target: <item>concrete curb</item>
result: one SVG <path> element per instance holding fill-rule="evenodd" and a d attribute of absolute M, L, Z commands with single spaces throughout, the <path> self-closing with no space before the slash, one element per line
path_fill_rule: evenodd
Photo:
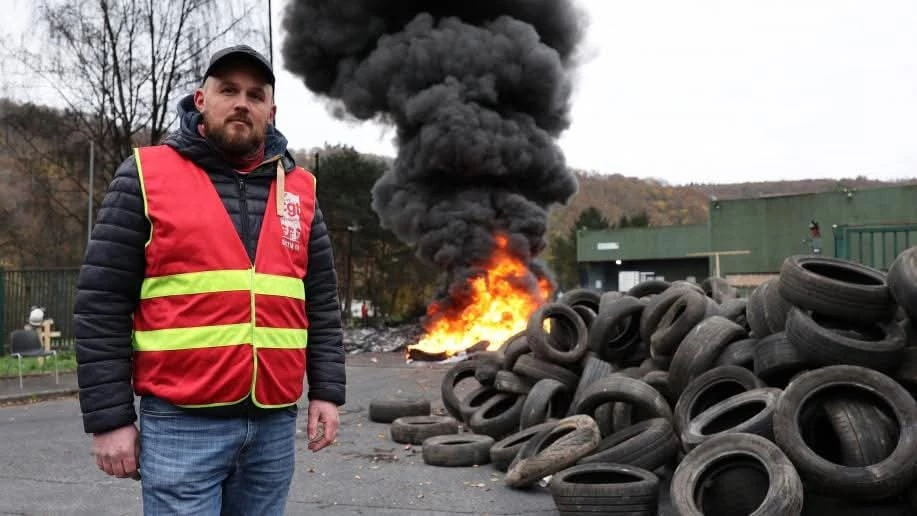
<path fill-rule="evenodd" d="M 63 397 L 73 396 L 79 393 L 79 388 L 75 387 L 31 392 L 25 392 L 7 395 L 0 395 L 0 405 L 4 405 L 22 403 L 30 403 L 43 401 Z"/>

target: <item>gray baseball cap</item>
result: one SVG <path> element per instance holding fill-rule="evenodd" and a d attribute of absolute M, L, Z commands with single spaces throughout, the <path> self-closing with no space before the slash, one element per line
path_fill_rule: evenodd
<path fill-rule="evenodd" d="M 261 70 L 267 78 L 269 84 L 273 87 L 275 84 L 275 78 L 271 64 L 263 55 L 247 45 L 236 45 L 221 49 L 212 55 L 208 66 L 204 74 L 203 80 L 210 76 L 220 67 L 226 63 L 234 59 L 242 59 L 247 60 Z"/>

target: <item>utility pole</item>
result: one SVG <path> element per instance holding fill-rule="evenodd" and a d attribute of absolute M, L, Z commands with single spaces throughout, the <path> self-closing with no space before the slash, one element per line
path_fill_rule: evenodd
<path fill-rule="evenodd" d="M 347 270 L 346 279 L 345 315 L 346 320 L 349 322 L 352 318 L 351 308 L 352 304 L 352 297 L 353 259 L 352 261 L 354 233 L 360 229 L 356 222 L 355 222 L 347 227 L 348 237 L 348 251 L 346 265 Z"/>
<path fill-rule="evenodd" d="M 93 213 L 94 176 L 94 141 L 90 139 L 89 170 L 89 174 L 88 187 L 89 193 L 87 217 L 87 247 L 91 240 Z"/>
<path fill-rule="evenodd" d="M 272 15 L 271 0 L 268 0 L 268 28 L 269 32 L 268 36 L 269 42 L 269 60 L 272 68 L 274 64 L 273 57 L 273 42 L 272 19 Z"/>

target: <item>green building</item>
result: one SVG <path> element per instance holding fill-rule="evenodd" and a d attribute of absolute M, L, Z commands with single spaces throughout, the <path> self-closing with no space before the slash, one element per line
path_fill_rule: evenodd
<path fill-rule="evenodd" d="M 730 200 L 710 200 L 708 224 L 661 227 L 616 229 L 578 232 L 577 259 L 580 264 L 580 285 L 607 290 L 625 290 L 637 282 L 654 277 L 668 280 L 691 279 L 700 281 L 709 276 L 719 274 L 735 286 L 750 289 L 778 272 L 784 259 L 792 254 L 818 254 L 854 260 L 879 269 L 886 269 L 900 252 L 917 243 L 917 185 L 857 190 L 846 190 L 814 194 L 786 195 Z"/>

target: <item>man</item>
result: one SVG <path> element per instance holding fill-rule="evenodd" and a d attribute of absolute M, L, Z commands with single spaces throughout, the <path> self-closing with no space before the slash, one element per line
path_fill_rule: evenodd
<path fill-rule="evenodd" d="M 274 75 L 268 60 L 247 46 L 224 49 L 213 55 L 200 88 L 179 102 L 180 126 L 162 145 L 140 148 L 119 167 L 103 201 L 79 277 L 74 309 L 80 400 L 85 431 L 93 436 L 92 452 L 100 469 L 112 477 L 141 479 L 144 511 L 148 514 L 282 514 L 294 467 L 297 402 L 302 393 L 304 372 L 308 380 L 308 446 L 314 453 L 334 442 L 339 424 L 338 407 L 345 402 L 344 358 L 336 276 L 329 237 L 315 197 L 315 177 L 294 164 L 283 135 L 274 128 Z M 133 394 L 140 396 L 138 433 Z"/>

